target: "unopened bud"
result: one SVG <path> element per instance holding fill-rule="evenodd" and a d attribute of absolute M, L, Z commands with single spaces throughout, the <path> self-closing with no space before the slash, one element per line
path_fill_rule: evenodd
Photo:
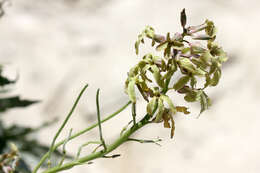
<path fill-rule="evenodd" d="M 186 24 L 187 19 L 185 11 L 185 8 L 184 8 L 181 13 L 181 24 L 184 29 Z"/>
<path fill-rule="evenodd" d="M 166 41 L 166 40 L 165 36 L 156 34 L 154 34 L 153 40 L 158 43 L 161 43 Z"/>
<path fill-rule="evenodd" d="M 191 34 L 192 39 L 197 40 L 210 40 L 214 38 L 215 37 L 212 37 L 206 34 L 198 34 L 195 33 Z"/>
<path fill-rule="evenodd" d="M 187 28 L 187 32 L 189 36 L 190 35 L 194 33 L 198 32 L 205 29 L 207 26 L 206 22 L 205 24 L 204 22 L 203 24 L 195 26 L 191 26 Z"/>

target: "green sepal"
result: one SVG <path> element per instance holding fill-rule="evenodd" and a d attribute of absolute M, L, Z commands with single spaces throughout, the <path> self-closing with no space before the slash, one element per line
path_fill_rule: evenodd
<path fill-rule="evenodd" d="M 217 31 L 215 25 L 214 27 L 214 23 L 212 21 L 206 20 L 206 23 L 207 25 L 205 29 L 206 34 L 207 34 L 212 37 L 215 36 Z"/>
<path fill-rule="evenodd" d="M 136 99 L 135 86 L 135 82 L 137 82 L 133 79 L 131 79 L 128 84 L 127 92 L 129 96 L 129 100 L 130 99 L 132 103 L 136 103 Z"/>
<path fill-rule="evenodd" d="M 157 103 L 157 97 L 154 96 L 149 102 L 147 105 L 147 113 L 152 116 L 152 115 Z"/>
<path fill-rule="evenodd" d="M 201 109 L 199 115 L 201 115 L 201 113 L 205 111 L 207 109 L 208 109 L 211 104 L 211 102 L 209 98 L 204 91 L 201 91 L 200 94 L 200 101 Z"/>
<path fill-rule="evenodd" d="M 161 122 L 162 120 L 162 118 L 164 111 L 165 108 L 164 107 L 163 101 L 160 97 L 158 100 L 158 112 L 157 113 L 154 121 L 157 123 Z"/>
<path fill-rule="evenodd" d="M 150 26 L 146 26 L 144 33 L 145 33 L 146 37 L 153 39 L 154 35 L 154 29 Z"/>
<path fill-rule="evenodd" d="M 182 54 L 185 54 L 189 52 L 190 50 L 190 48 L 188 47 L 186 47 L 181 50 Z"/>
<path fill-rule="evenodd" d="M 173 50 L 174 49 L 179 50 L 183 50 L 184 46 L 184 44 L 180 41 L 176 41 L 175 39 L 172 43 Z"/>
<path fill-rule="evenodd" d="M 180 89 L 188 83 L 190 79 L 190 76 L 184 76 L 182 77 L 175 83 L 173 87 L 175 90 L 179 90 Z"/>
<path fill-rule="evenodd" d="M 192 75 L 190 79 L 190 84 L 192 88 L 195 88 L 197 83 L 196 77 Z"/>
<path fill-rule="evenodd" d="M 162 79 L 162 76 L 161 76 L 159 68 L 155 65 L 152 65 L 151 67 L 152 73 L 156 82 L 159 86 L 163 88 L 164 87 L 164 83 Z"/>
<path fill-rule="evenodd" d="M 157 52 L 158 51 L 165 50 L 167 48 L 168 44 L 168 42 L 166 41 L 164 42 L 163 42 L 156 47 Z"/>
<path fill-rule="evenodd" d="M 210 61 L 212 60 L 213 56 L 211 55 L 209 50 L 207 50 L 207 51 L 203 53 L 200 57 L 200 58 L 204 63 L 209 64 Z"/>
<path fill-rule="evenodd" d="M 221 72 L 219 69 L 215 71 L 210 84 L 212 86 L 216 86 L 219 82 L 221 76 Z"/>
<path fill-rule="evenodd" d="M 208 87 L 211 83 L 211 78 L 209 74 L 206 74 L 205 77 L 205 81 L 206 81 L 204 85 L 204 88 Z"/>
<path fill-rule="evenodd" d="M 193 64 L 197 65 L 195 66 L 204 70 L 208 69 L 207 68 L 207 64 L 200 59 L 196 58 L 192 58 L 191 60 Z"/>
<path fill-rule="evenodd" d="M 172 45 L 170 44 L 168 44 L 166 48 L 165 50 L 164 48 L 164 57 L 166 58 L 170 58 L 171 54 L 171 49 Z"/>
<path fill-rule="evenodd" d="M 184 98 L 187 102 L 194 102 L 200 100 L 200 92 L 194 90 L 190 90 L 192 91 L 187 92 Z"/>
<path fill-rule="evenodd" d="M 162 100 L 166 102 L 168 104 L 170 111 L 171 109 L 172 114 L 176 114 L 176 112 L 177 112 L 175 107 L 171 99 L 166 95 L 162 95 L 159 97 L 163 99 Z"/>
<path fill-rule="evenodd" d="M 179 62 L 180 68 L 183 68 L 188 71 L 195 75 L 202 76 L 203 76 L 207 73 L 206 72 L 199 68 L 194 66 L 192 62 L 192 61 L 187 58 L 180 58 L 178 62 Z"/>

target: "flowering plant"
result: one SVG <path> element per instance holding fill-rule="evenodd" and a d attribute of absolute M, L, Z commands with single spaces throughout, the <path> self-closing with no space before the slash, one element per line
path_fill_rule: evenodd
<path fill-rule="evenodd" d="M 145 38 L 151 39 L 153 45 L 157 51 L 163 52 L 163 56 L 157 56 L 151 53 L 144 55 L 142 59 L 129 71 L 125 84 L 125 91 L 128 95 L 130 100 L 122 107 L 114 113 L 101 120 L 100 116 L 99 101 L 99 88 L 96 95 L 97 116 L 98 122 L 95 124 L 74 134 L 70 131 L 68 137 L 60 142 L 56 143 L 57 138 L 70 118 L 78 103 L 80 98 L 88 85 L 83 88 L 76 100 L 71 110 L 56 134 L 54 138 L 50 150 L 42 158 L 38 165 L 34 168 L 33 173 L 36 173 L 44 162 L 48 160 L 48 169 L 43 173 L 53 173 L 72 168 L 72 167 L 86 163 L 98 158 L 114 158 L 120 156 L 119 154 L 108 156 L 108 154 L 119 146 L 128 141 L 134 141 L 144 143 L 157 143 L 161 140 L 144 140 L 131 138 L 131 135 L 144 126 L 150 124 L 163 122 L 164 127 L 171 128 L 171 139 L 174 135 L 175 124 L 174 121 L 174 115 L 178 112 L 189 114 L 188 107 L 179 105 L 175 105 L 168 93 L 171 90 L 183 95 L 186 102 L 200 102 L 201 107 L 200 114 L 211 106 L 210 100 L 205 91 L 206 87 L 215 86 L 219 83 L 221 75 L 221 65 L 228 59 L 226 54 L 221 47 L 217 45 L 215 41 L 216 37 L 216 27 L 212 21 L 206 20 L 202 25 L 186 27 L 186 20 L 185 8 L 181 13 L 181 24 L 183 32 L 174 34 L 168 33 L 164 36 L 155 33 L 155 30 L 148 25 L 145 29 L 139 36 L 135 44 L 136 54 L 139 54 L 139 46 L 144 43 Z M 124 110 L 130 103 L 132 106 L 132 121 L 121 132 L 119 137 L 111 144 L 106 143 L 102 134 L 102 128 L 101 124 L 112 118 Z M 68 142 L 77 137 L 89 131 L 95 127 L 99 128 L 99 141 L 89 141 L 83 144 L 78 150 L 77 156 L 70 162 L 64 163 L 64 159 L 66 155 L 66 151 L 65 147 Z M 136 89 L 141 93 L 142 97 L 147 103 L 146 108 L 147 112 L 138 122 L 136 119 L 136 106 L 137 102 Z M 64 156 L 61 160 L 58 165 L 54 165 L 50 160 L 52 154 L 59 146 L 63 146 L 63 152 Z M 94 144 L 98 145 L 96 149 L 88 155 L 80 157 L 82 148 L 90 144 Z M 171 83 L 171 80 L 177 78 L 178 78 Z M 204 81 L 201 85 L 199 81 Z"/>

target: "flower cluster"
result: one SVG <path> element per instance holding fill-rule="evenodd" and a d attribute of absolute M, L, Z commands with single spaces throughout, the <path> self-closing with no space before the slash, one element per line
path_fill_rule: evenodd
<path fill-rule="evenodd" d="M 157 56 L 150 53 L 145 55 L 139 62 L 137 65 L 130 69 L 125 85 L 125 90 L 134 105 L 136 102 L 135 86 L 138 89 L 142 96 L 147 102 L 147 112 L 155 123 L 164 122 L 164 127 L 171 128 L 171 138 L 174 134 L 174 122 L 173 115 L 180 111 L 185 114 L 189 114 L 187 107 L 174 105 L 171 98 L 166 95 L 167 91 L 172 90 L 184 95 L 184 100 L 187 102 L 200 102 L 201 107 L 200 114 L 210 106 L 210 99 L 204 91 L 205 88 L 217 85 L 221 76 L 221 69 L 222 63 L 228 59 L 226 54 L 220 46 L 215 42 L 216 36 L 216 27 L 212 21 L 206 20 L 203 24 L 196 26 L 192 26 L 186 27 L 186 18 L 185 9 L 182 10 L 180 19 L 183 30 L 183 33 L 176 33 L 172 36 L 169 32 L 166 36 L 156 34 L 153 28 L 148 25 L 145 29 L 138 37 L 138 39 L 135 44 L 136 54 L 139 54 L 139 47 L 141 43 L 144 43 L 144 39 L 147 38 L 152 40 L 152 46 L 155 46 L 157 51 L 163 52 L 163 57 Z M 183 75 L 170 87 L 170 82 L 174 75 L 178 70 Z M 204 83 L 200 89 L 197 85 L 199 79 L 203 79 Z M 153 75 L 153 79 L 149 77 Z"/>

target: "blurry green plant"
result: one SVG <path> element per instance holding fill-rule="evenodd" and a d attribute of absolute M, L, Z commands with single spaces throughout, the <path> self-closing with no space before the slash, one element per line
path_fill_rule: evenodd
<path fill-rule="evenodd" d="M 152 27 L 148 26 L 145 29 L 139 36 L 135 44 L 136 54 L 139 54 L 139 45 L 144 43 L 145 38 L 151 39 L 152 43 L 156 50 L 164 53 L 162 57 L 154 55 L 151 53 L 144 55 L 142 59 L 129 71 L 127 79 L 125 83 L 125 91 L 128 95 L 130 100 L 118 110 L 104 119 L 100 120 L 99 97 L 99 88 L 97 91 L 96 96 L 97 116 L 98 122 L 87 128 L 73 134 L 71 130 L 67 138 L 57 143 L 56 140 L 73 113 L 83 93 L 89 85 L 87 85 L 83 88 L 70 111 L 53 139 L 50 150 L 44 155 L 38 165 L 34 168 L 33 173 L 37 172 L 43 163 L 48 162 L 48 168 L 43 173 L 54 173 L 69 169 L 77 165 L 92 163 L 91 161 L 98 158 L 114 158 L 120 156 L 119 154 L 110 156 L 106 155 L 127 141 L 134 141 L 142 143 L 153 143 L 157 144 L 161 139 L 153 140 L 131 139 L 131 135 L 146 125 L 156 123 L 163 123 L 164 127 L 171 129 L 171 138 L 173 137 L 175 128 L 174 117 L 177 112 L 189 114 L 188 107 L 178 105 L 176 106 L 168 94 L 169 91 L 174 91 L 183 95 L 186 102 L 199 102 L 201 106 L 200 114 L 210 107 L 211 103 L 205 91 L 206 87 L 215 86 L 219 83 L 221 75 L 221 66 L 228 58 L 226 54 L 220 46 L 215 42 L 216 36 L 216 27 L 212 21 L 206 20 L 202 25 L 186 27 L 186 20 L 185 8 L 181 13 L 181 24 L 183 29 L 183 33 L 176 33 L 172 36 L 170 32 L 165 35 L 158 35 Z M 121 132 L 119 137 L 112 144 L 107 144 L 103 137 L 101 124 L 114 117 L 124 110 L 131 104 L 132 106 L 132 120 L 128 124 Z M 66 143 L 91 130 L 96 127 L 99 127 L 99 140 L 86 142 L 79 148 L 77 154 L 73 160 L 66 163 L 63 162 L 66 155 Z M 136 120 L 136 102 L 137 104 L 136 87 L 141 94 L 143 98 L 147 103 L 147 112 L 140 121 Z M 61 160 L 58 165 L 54 165 L 51 160 L 53 152 L 62 145 L 64 157 Z M 80 157 L 82 148 L 91 144 L 98 145 L 96 149 L 91 154 Z M 171 84 L 171 80 L 176 78 L 178 79 Z M 205 82 L 201 85 L 201 80 Z M 200 41 L 204 41 L 204 45 Z M 177 74 L 180 74 L 179 78 Z"/>
<path fill-rule="evenodd" d="M 24 108 L 33 104 L 37 103 L 39 101 L 19 99 L 21 98 L 18 96 L 9 96 L 1 97 L 1 94 L 6 94 L 10 92 L 10 85 L 16 84 L 16 80 L 11 80 L 3 75 L 3 67 L 4 66 L 0 65 L 0 159 L 0 173 L 3 171 L 4 173 L 14 167 L 10 166 L 13 162 L 11 161 L 14 156 L 16 158 L 15 162 L 19 163 L 17 168 L 15 167 L 17 173 L 31 173 L 30 167 L 31 165 L 26 162 L 23 156 L 25 154 L 30 156 L 28 157 L 32 157 L 36 160 L 39 160 L 41 155 L 45 153 L 49 150 L 49 146 L 41 144 L 36 140 L 30 138 L 30 135 L 50 125 L 50 122 L 43 123 L 40 127 L 35 128 L 27 127 L 15 124 L 10 125 L 6 127 L 2 118 L 7 111 L 16 108 L 21 107 L 19 108 Z M 55 151 L 54 156 L 57 158 L 63 155 L 59 151 Z M 15 155 L 13 151 L 14 149 L 15 144 L 19 149 L 20 155 L 18 155 L 18 150 L 15 150 Z M 9 149 L 8 144 L 12 143 L 10 153 L 8 154 Z"/>
<path fill-rule="evenodd" d="M 18 108 L 24 108 L 33 104 L 37 103 L 38 101 L 22 99 L 18 95 L 12 96 L 8 96 L 11 90 L 11 86 L 17 82 L 17 79 L 11 80 L 3 75 L 4 66 L 0 64 L 0 173 L 31 173 L 30 165 L 25 160 L 24 155 L 29 155 L 27 156 L 36 159 L 34 160 L 39 160 L 41 155 L 49 150 L 49 146 L 41 144 L 36 140 L 29 137 L 31 134 L 36 132 L 43 128 L 53 124 L 49 122 L 54 122 L 56 121 L 45 122 L 40 126 L 35 128 L 27 127 L 15 124 L 7 126 L 4 122 L 2 118 L 6 112 L 12 109 Z M 9 0 L 0 0 L 0 19 L 5 13 L 3 7 Z M 53 156 L 57 159 L 62 156 L 63 156 L 60 152 L 56 150 Z M 66 155 L 66 158 L 70 158 L 70 156 Z"/>

